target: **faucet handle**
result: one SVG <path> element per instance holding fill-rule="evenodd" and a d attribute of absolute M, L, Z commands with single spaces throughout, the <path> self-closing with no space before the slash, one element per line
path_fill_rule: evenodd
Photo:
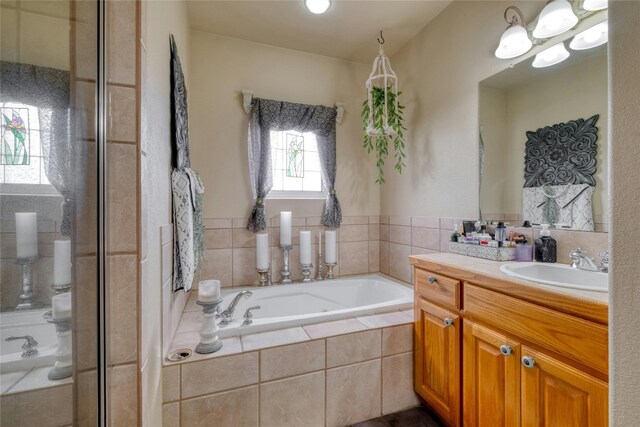
<path fill-rule="evenodd" d="M 25 341 L 22 346 L 23 352 L 21 355 L 21 357 L 25 358 L 37 355 L 38 353 L 37 347 L 38 343 L 33 337 L 29 335 L 23 336 L 11 336 L 6 338 L 6 341 L 10 341 L 24 339 Z"/>
<path fill-rule="evenodd" d="M 610 258 L 609 253 L 609 251 L 604 251 L 599 254 L 603 262 L 608 262 Z"/>
<path fill-rule="evenodd" d="M 252 322 L 253 315 L 252 310 L 256 310 L 261 308 L 261 306 L 254 306 L 247 308 L 244 315 L 244 319 L 243 326 L 250 325 Z"/>

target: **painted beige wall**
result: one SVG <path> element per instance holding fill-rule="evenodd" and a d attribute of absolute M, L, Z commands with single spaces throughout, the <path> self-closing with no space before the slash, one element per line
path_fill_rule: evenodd
<path fill-rule="evenodd" d="M 611 124 L 610 138 L 611 142 L 610 161 L 610 206 L 612 226 L 610 245 L 612 260 L 610 285 L 610 426 L 623 427 L 637 425 L 640 418 L 640 406 L 637 399 L 640 394 L 640 366 L 637 362 L 637 356 L 640 352 L 640 318 L 637 311 L 640 306 L 640 281 L 638 277 L 637 255 L 640 251 L 640 242 L 635 237 L 640 230 L 638 215 L 640 208 L 640 193 L 637 188 L 640 181 L 640 156 L 637 148 L 640 137 L 640 87 L 637 73 L 640 68 L 640 53 L 638 41 L 640 37 L 640 1 L 611 1 L 609 13 L 610 33 L 609 43 L 610 63 L 610 102 Z"/>
<path fill-rule="evenodd" d="M 257 97 L 312 104 L 333 105 L 337 102 L 343 102 L 346 109 L 343 122 L 337 125 L 337 175 L 336 190 L 345 215 L 377 215 L 379 211 L 379 190 L 375 182 L 374 158 L 367 156 L 362 146 L 360 107 L 365 95 L 364 84 L 370 70 L 369 65 L 352 62 L 220 36 L 192 30 L 190 42 L 190 83 L 189 100 L 191 155 L 193 169 L 198 171 L 205 185 L 204 218 L 242 218 L 249 215 L 253 202 L 248 177 L 247 142 L 247 116 L 241 106 L 241 89 L 251 89 Z M 274 218 L 280 210 L 293 210 L 295 216 L 320 216 L 324 205 L 324 200 L 307 201 L 267 200 L 267 215 Z"/>
<path fill-rule="evenodd" d="M 596 180 L 596 192 L 593 199 L 594 213 L 597 217 L 607 216 L 607 194 L 608 158 L 607 154 L 608 136 L 607 109 L 607 55 L 591 58 L 542 76 L 516 88 L 504 91 L 496 89 L 480 88 L 480 115 L 484 133 L 486 151 L 484 189 L 481 202 L 482 212 L 507 213 L 522 213 L 522 199 L 524 152 L 527 132 L 546 126 L 579 118 L 588 118 L 596 114 L 600 115 L 598 122 L 598 148 Z M 504 190 L 501 206 L 497 193 Z M 483 119 L 491 120 L 490 125 L 483 123 Z M 491 134 L 503 131 L 503 136 Z M 496 104 L 496 98 L 504 102 Z M 497 126 L 496 131 L 490 128 Z"/>
<path fill-rule="evenodd" d="M 187 85 L 189 84 L 189 27 L 185 2 L 178 1 L 154 0 L 142 2 L 142 41 L 145 48 L 141 52 L 141 157 L 142 248 L 141 265 L 142 269 L 140 357 L 142 393 L 141 413 L 143 425 L 157 426 L 162 425 L 162 379 L 161 370 L 163 358 L 162 342 L 163 288 L 162 278 L 161 241 L 160 226 L 171 223 L 170 175 L 171 169 L 170 58 L 169 35 L 174 33 Z"/>

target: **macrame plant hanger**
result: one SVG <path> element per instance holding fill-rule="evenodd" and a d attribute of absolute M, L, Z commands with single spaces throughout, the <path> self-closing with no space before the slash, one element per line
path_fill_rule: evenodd
<path fill-rule="evenodd" d="M 398 94 L 398 81 L 397 76 L 391 67 L 390 60 L 384 53 L 383 46 L 385 41 L 381 30 L 380 35 L 377 39 L 379 46 L 379 53 L 373 63 L 372 71 L 366 83 L 369 110 L 373 113 L 369 114 L 367 126 L 367 134 L 371 136 L 377 136 L 381 133 L 374 127 L 374 111 L 372 91 L 374 87 L 378 87 L 384 90 L 384 104 L 382 122 L 383 120 L 383 128 L 386 135 L 394 135 L 395 131 L 388 125 L 388 94 L 390 85 L 393 93 Z M 395 110 L 398 111 L 398 98 L 396 95 L 395 100 Z"/>

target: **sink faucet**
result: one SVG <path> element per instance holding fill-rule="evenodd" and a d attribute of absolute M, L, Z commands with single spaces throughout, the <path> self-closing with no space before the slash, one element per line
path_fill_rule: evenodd
<path fill-rule="evenodd" d="M 605 250 L 605 252 L 600 253 L 601 260 L 600 271 L 604 273 L 608 273 L 608 269 L 610 258 L 609 252 Z"/>
<path fill-rule="evenodd" d="M 21 355 L 22 358 L 27 358 L 38 355 L 38 351 L 37 349 L 38 343 L 33 337 L 29 335 L 24 336 L 11 336 L 5 339 L 6 341 L 10 341 L 24 339 L 25 341 L 22 346 L 23 351 Z"/>
<path fill-rule="evenodd" d="M 233 314 L 237 305 L 242 297 L 247 298 L 251 297 L 253 294 L 251 291 L 245 290 L 238 293 L 234 298 L 230 304 L 220 315 L 222 319 L 219 324 L 224 327 L 228 325 L 232 322 L 233 318 Z"/>
<path fill-rule="evenodd" d="M 573 262 L 570 267 L 582 270 L 595 272 L 600 271 L 593 258 L 587 256 L 586 252 L 584 252 L 579 248 L 571 251 L 570 256 Z"/>

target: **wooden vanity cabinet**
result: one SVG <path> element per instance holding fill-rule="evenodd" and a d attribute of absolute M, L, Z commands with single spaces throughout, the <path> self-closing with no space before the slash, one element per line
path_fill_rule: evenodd
<path fill-rule="evenodd" d="M 604 427 L 608 421 L 608 385 L 605 380 L 607 373 L 607 329 L 604 325 L 545 307 L 472 284 L 454 276 L 449 277 L 414 267 L 415 289 L 415 329 L 414 376 L 415 390 L 434 411 L 450 426 L 481 427 L 517 426 L 530 427 Z"/>

